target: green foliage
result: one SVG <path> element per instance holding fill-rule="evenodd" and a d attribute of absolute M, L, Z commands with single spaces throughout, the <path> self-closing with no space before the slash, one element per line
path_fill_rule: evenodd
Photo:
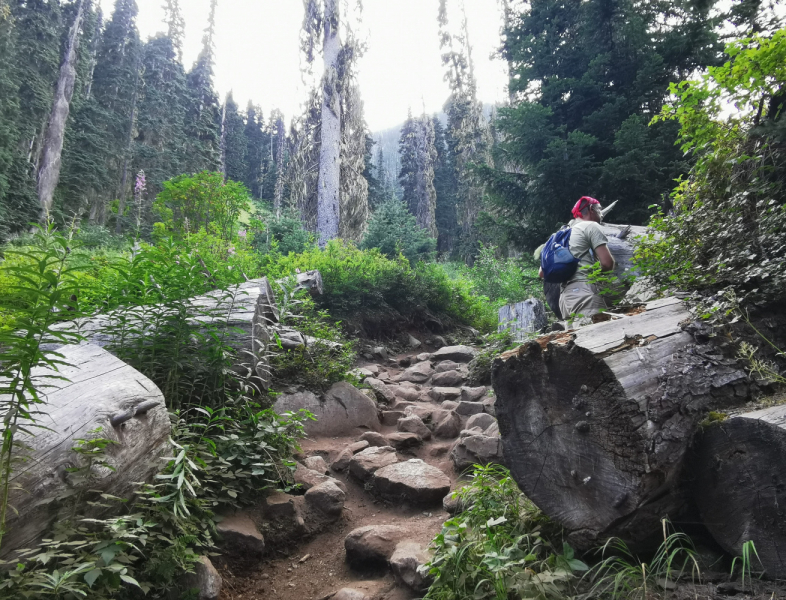
<path fill-rule="evenodd" d="M 201 229 L 226 241 L 233 239 L 236 233 L 236 223 L 241 211 L 248 209 L 249 199 L 248 191 L 243 184 L 233 181 L 224 182 L 223 174 L 204 171 L 195 175 L 181 175 L 165 182 L 161 193 L 157 196 L 154 207 L 166 225 L 179 236 L 189 232 L 197 232 Z"/>
<path fill-rule="evenodd" d="M 664 108 L 658 120 L 675 118 L 681 126 L 680 139 L 683 150 L 696 156 L 696 164 L 687 179 L 681 181 L 673 195 L 674 214 L 659 212 L 651 221 L 653 232 L 637 249 L 636 261 L 640 269 L 662 288 L 715 291 L 726 288 L 733 290 L 741 302 L 777 302 L 783 300 L 786 281 L 786 155 L 783 142 L 786 137 L 783 86 L 786 81 L 786 30 L 780 30 L 770 37 L 755 37 L 734 42 L 727 46 L 728 63 L 711 69 L 699 80 L 671 85 L 676 99 Z M 725 115 L 730 102 L 739 112 Z"/>
<path fill-rule="evenodd" d="M 469 485 L 454 493 L 464 511 L 444 523 L 442 531 L 433 541 L 434 557 L 425 567 L 435 580 L 424 598 L 438 600 L 463 600 L 467 598 L 505 600 L 511 597 L 561 600 L 573 590 L 577 581 L 575 573 L 586 571 L 588 567 L 575 557 L 572 549 L 566 543 L 559 548 L 554 547 L 543 534 L 549 523 L 532 503 L 523 496 L 507 470 L 498 465 L 476 466 Z"/>
<path fill-rule="evenodd" d="M 748 540 L 742 544 L 741 551 L 741 555 L 733 558 L 731 568 L 731 575 L 734 575 L 735 569 L 739 563 L 743 589 L 744 591 L 746 575 L 750 585 L 752 581 L 753 560 L 754 556 L 762 567 L 758 553 L 752 540 Z"/>
<path fill-rule="evenodd" d="M 284 213 L 279 217 L 269 214 L 259 214 L 256 222 L 252 222 L 258 230 L 255 234 L 252 242 L 255 249 L 262 254 L 272 253 L 279 253 L 285 256 L 291 253 L 301 253 L 315 246 L 315 236 L 303 228 L 302 222 L 297 214 L 293 211 Z"/>
<path fill-rule="evenodd" d="M 270 255 L 263 272 L 273 280 L 290 275 L 298 268 L 302 271 L 318 269 L 323 277 L 325 292 L 316 302 L 346 324 L 364 328 L 369 333 L 390 333 L 390 329 L 401 325 L 401 321 L 418 321 L 437 318 L 450 322 L 469 324 L 485 332 L 496 328 L 497 318 L 495 310 L 486 299 L 472 294 L 472 284 L 464 278 L 451 279 L 439 264 L 431 263 L 419 263 L 414 267 L 402 256 L 395 259 L 388 258 L 375 249 L 362 250 L 336 239 L 328 243 L 325 249 L 312 248 L 301 254 L 288 256 Z"/>
<path fill-rule="evenodd" d="M 413 264 L 419 260 L 426 260 L 433 257 L 436 246 L 436 240 L 428 236 L 428 232 L 418 226 L 415 218 L 407 209 L 405 204 L 396 200 L 392 200 L 381 205 L 373 214 L 368 224 L 368 229 L 365 236 L 360 245 L 362 249 L 377 248 L 383 254 L 389 258 L 394 259 L 401 253 Z"/>

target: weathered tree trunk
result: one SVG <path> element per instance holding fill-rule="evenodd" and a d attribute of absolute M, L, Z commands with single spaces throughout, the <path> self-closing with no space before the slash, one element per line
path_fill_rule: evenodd
<path fill-rule="evenodd" d="M 575 547 L 586 549 L 614 535 L 632 544 L 645 544 L 650 535 L 659 531 L 661 517 L 677 515 L 686 501 L 679 484 L 688 445 L 707 409 L 745 401 L 749 394 L 747 374 L 732 360 L 723 359 L 713 347 L 699 345 L 679 325 L 691 316 L 677 298 L 648 303 L 645 313 L 539 338 L 501 356 L 493 362 L 492 379 L 497 398 L 496 406 L 506 463 L 524 493 L 551 518 L 566 528 Z"/>
<path fill-rule="evenodd" d="M 324 67 L 321 118 L 321 139 L 319 169 L 317 215 L 317 230 L 320 246 L 324 247 L 328 241 L 337 237 L 339 232 L 340 200 L 339 196 L 340 176 L 341 106 L 338 88 L 338 64 L 341 45 L 338 32 L 339 24 L 339 0 L 324 0 L 324 13 L 323 17 L 324 29 L 323 51 Z"/>
<path fill-rule="evenodd" d="M 498 328 L 498 332 L 502 332 L 506 330 L 510 330 L 515 341 L 522 341 L 530 334 L 537 333 L 547 325 L 547 318 L 544 303 L 540 300 L 532 298 L 515 304 L 506 305 L 498 310 L 499 323 Z"/>
<path fill-rule="evenodd" d="M 274 211 L 277 217 L 281 217 L 281 210 L 284 186 L 284 159 L 285 133 L 283 120 L 280 116 L 276 122 L 277 149 L 276 154 L 276 179 L 274 191 Z"/>
<path fill-rule="evenodd" d="M 46 218 L 51 210 L 54 192 L 59 180 L 65 129 L 70 110 L 70 106 L 73 95 L 76 76 L 76 64 L 79 41 L 87 0 L 79 0 L 76 15 L 70 31 L 56 87 L 53 104 L 44 140 L 38 176 L 38 193 L 42 219 Z"/>
<path fill-rule="evenodd" d="M 0 558 L 8 557 L 15 549 L 29 547 L 48 531 L 53 521 L 73 518 L 71 507 L 80 494 L 90 495 L 95 490 L 123 498 L 131 498 L 137 489 L 136 483 L 148 480 L 161 466 L 159 458 L 168 445 L 170 422 L 162 393 L 148 378 L 98 346 L 63 346 L 58 350 L 63 356 L 61 360 L 70 365 L 56 372 L 39 368 L 33 375 L 40 377 L 55 375 L 69 380 L 48 379 L 44 405 L 39 407 L 38 428 L 24 424 L 34 435 L 19 434 L 17 464 L 12 475 L 9 505 L 15 509 L 9 513 L 6 533 L 3 537 Z M 93 466 L 90 478 L 67 470 L 86 466 L 83 457 L 72 451 L 78 439 L 90 439 L 96 436 L 114 441 L 106 449 L 106 462 L 116 470 Z M 80 516 L 100 517 L 104 508 L 82 502 L 79 507 Z M 26 444 L 31 450 L 21 450 Z"/>
<path fill-rule="evenodd" d="M 219 170 L 226 181 L 226 174 L 227 138 L 226 120 L 227 102 L 226 98 L 222 108 L 221 120 L 220 139 L 220 159 Z"/>
<path fill-rule="evenodd" d="M 132 99 L 132 103 L 129 118 L 129 125 L 127 143 L 124 154 L 123 168 L 118 196 L 119 200 L 118 207 L 118 213 L 115 230 L 118 235 L 122 233 L 123 216 L 125 211 L 129 164 L 132 152 L 134 124 L 138 97 L 138 92 L 141 56 L 138 54 L 135 69 L 135 79 Z M 100 224 L 103 224 L 103 219 Z"/>
<path fill-rule="evenodd" d="M 786 575 L 786 521 L 782 504 L 786 504 L 786 406 L 781 405 L 753 412 L 737 415 L 705 427 L 696 440 L 695 449 L 690 458 L 690 480 L 694 498 L 706 527 L 723 549 L 735 556 L 741 555 L 743 543 L 750 541 L 754 543 L 758 556 L 769 577 L 783 579 Z M 754 556 L 753 567 L 758 566 Z"/>

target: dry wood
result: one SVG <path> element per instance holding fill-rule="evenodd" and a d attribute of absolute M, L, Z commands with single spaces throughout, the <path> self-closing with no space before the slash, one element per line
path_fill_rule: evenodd
<path fill-rule="evenodd" d="M 734 363 L 714 354 L 713 348 L 698 345 L 679 325 L 691 316 L 679 300 L 669 299 L 648 304 L 645 312 L 632 317 L 591 325 L 580 330 L 541 337 L 495 359 L 492 378 L 497 398 L 496 409 L 507 464 L 522 490 L 550 517 L 566 528 L 575 547 L 586 548 L 615 535 L 631 543 L 645 543 L 648 537 L 659 530 L 661 517 L 677 515 L 686 501 L 678 486 L 688 445 L 707 408 L 745 400 L 748 396 L 747 375 Z"/>
<path fill-rule="evenodd" d="M 513 335 L 513 339 L 517 341 L 523 341 L 527 336 L 541 331 L 548 323 L 544 303 L 538 299 L 531 298 L 522 302 L 501 307 L 498 311 L 499 326 L 498 331 L 510 330 Z"/>
<path fill-rule="evenodd" d="M 170 422 L 162 393 L 148 378 L 97 346 L 63 346 L 59 351 L 70 367 L 61 367 L 59 374 L 43 368 L 35 371 L 34 376 L 47 386 L 36 427 L 24 424 L 34 435 L 20 434 L 9 504 L 8 530 L 4 537 L 0 557 L 8 557 L 13 550 L 30 546 L 46 532 L 54 520 L 73 518 L 73 502 L 82 494 L 95 490 L 123 498 L 130 498 L 136 491 L 136 482 L 145 482 L 161 467 L 160 456 L 167 447 L 170 433 Z M 115 469 L 93 468 L 92 480 L 81 480 L 67 469 L 83 466 L 83 459 L 72 450 L 78 439 L 89 439 L 100 437 L 117 442 L 106 448 L 107 462 Z M 83 497 L 79 507 L 80 514 L 91 517 L 102 516 L 104 508 L 86 503 Z M 113 417 L 135 413 L 131 418 L 121 420 L 115 428 L 111 423 Z M 69 381 L 41 379 L 48 375 L 59 375 Z M 31 449 L 25 452 L 23 444 Z M 143 411 L 133 410 L 141 406 Z"/>

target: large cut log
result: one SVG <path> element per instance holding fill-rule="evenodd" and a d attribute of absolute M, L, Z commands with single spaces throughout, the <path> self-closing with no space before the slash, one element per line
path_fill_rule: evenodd
<path fill-rule="evenodd" d="M 786 577 L 786 474 L 786 406 L 782 405 L 742 414 L 705 426 L 695 442 L 695 449 L 690 458 L 690 476 L 694 499 L 706 526 L 720 546 L 732 555 L 741 556 L 743 543 L 750 541 L 754 543 L 758 556 L 769 577 L 781 579 Z M 759 566 L 753 558 L 754 568 Z"/>
<path fill-rule="evenodd" d="M 498 317 L 499 321 L 498 332 L 508 330 L 512 333 L 514 341 L 522 341 L 530 335 L 541 331 L 548 323 L 544 304 L 540 299 L 531 298 L 522 302 L 501 307 L 498 311 Z"/>
<path fill-rule="evenodd" d="M 496 408 L 505 459 L 521 489 L 545 514 L 565 527 L 574 546 L 586 549 L 613 535 L 632 543 L 646 543 L 649 536 L 659 530 L 661 517 L 677 515 L 686 501 L 679 484 L 687 449 L 696 428 L 708 409 L 744 401 L 748 398 L 747 374 L 734 362 L 717 355 L 712 347 L 699 345 L 679 325 L 691 316 L 680 300 L 670 299 L 649 303 L 641 314 L 539 338 L 502 355 L 493 362 L 492 379 L 497 398 Z"/>
<path fill-rule="evenodd" d="M 149 480 L 161 466 L 160 457 L 168 445 L 170 422 L 162 392 L 147 378 L 98 346 L 63 346 L 58 350 L 70 366 L 60 367 L 59 374 L 44 368 L 35 370 L 33 376 L 50 387 L 44 389 L 44 404 L 38 407 L 37 427 L 24 424 L 34 435 L 17 434 L 16 464 L 12 475 L 7 527 L 0 550 L 0 557 L 8 557 L 15 549 L 29 547 L 47 532 L 55 519 L 73 519 L 72 503 L 82 494 L 95 490 L 122 498 L 131 498 L 137 489 L 137 483 Z M 98 437 L 116 442 L 106 447 L 106 461 L 113 469 L 94 466 L 90 478 L 68 469 L 84 467 L 84 458 L 72 450 L 79 439 L 91 439 Z M 94 518 L 102 516 L 106 508 L 83 501 L 88 498 L 81 498 L 78 514 Z M 45 379 L 55 374 L 68 380 Z"/>

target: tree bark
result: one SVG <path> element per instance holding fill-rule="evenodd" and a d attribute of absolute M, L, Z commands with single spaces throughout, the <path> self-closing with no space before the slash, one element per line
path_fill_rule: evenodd
<path fill-rule="evenodd" d="M 786 503 L 786 406 L 781 405 L 753 412 L 737 415 L 705 427 L 698 437 L 690 461 L 690 475 L 692 494 L 706 527 L 724 550 L 735 556 L 741 555 L 743 543 L 752 541 L 759 558 L 769 577 L 781 579 L 786 577 L 786 522 L 781 505 Z M 757 559 L 753 557 L 753 569 L 758 568 Z"/>
<path fill-rule="evenodd" d="M 328 241 L 337 237 L 339 232 L 340 200 L 339 196 L 340 176 L 341 106 L 338 88 L 338 63 L 341 45 L 338 33 L 339 21 L 339 0 L 325 0 L 323 21 L 324 25 L 323 57 L 324 61 L 323 92 L 321 114 L 321 139 L 319 169 L 317 213 L 317 229 L 320 247 L 324 247 Z"/>
<path fill-rule="evenodd" d="M 38 175 L 38 194 L 41 211 L 41 220 L 46 219 L 51 210 L 54 192 L 59 180 L 64 136 L 74 90 L 76 75 L 76 64 L 79 41 L 86 5 L 89 0 L 80 0 L 74 21 L 70 30 L 63 61 L 60 70 L 55 92 L 53 104 L 44 140 Z"/>
<path fill-rule="evenodd" d="M 130 112 L 127 145 L 125 152 L 119 193 L 118 212 L 115 230 L 118 235 L 122 233 L 122 229 L 123 215 L 125 211 L 127 183 L 128 179 L 129 161 L 131 157 L 133 140 L 133 133 L 138 95 L 140 64 L 141 55 L 138 54 L 135 67 L 135 77 L 131 108 Z"/>
<path fill-rule="evenodd" d="M 510 330 L 515 341 L 522 341 L 530 334 L 537 333 L 546 326 L 548 322 L 543 302 L 537 299 L 532 298 L 515 304 L 505 305 L 498 310 L 498 317 L 499 321 L 498 330 L 500 333 L 506 330 Z"/>
<path fill-rule="evenodd" d="M 586 550 L 614 535 L 633 545 L 647 545 L 649 536 L 659 531 L 661 517 L 676 517 L 686 502 L 679 483 L 688 446 L 699 422 L 710 408 L 744 402 L 749 395 L 747 374 L 732 360 L 723 359 L 712 346 L 700 346 L 679 325 L 691 316 L 680 300 L 668 299 L 649 303 L 641 314 L 539 338 L 503 355 L 493 362 L 492 379 L 497 398 L 496 406 L 506 463 L 524 493 L 551 518 L 566 528 L 573 546 Z"/>
<path fill-rule="evenodd" d="M 277 149 L 276 154 L 276 179 L 274 191 L 274 211 L 278 219 L 281 215 L 281 210 L 284 186 L 284 170 L 283 165 L 284 157 L 285 133 L 283 119 L 279 117 L 276 122 Z"/>

